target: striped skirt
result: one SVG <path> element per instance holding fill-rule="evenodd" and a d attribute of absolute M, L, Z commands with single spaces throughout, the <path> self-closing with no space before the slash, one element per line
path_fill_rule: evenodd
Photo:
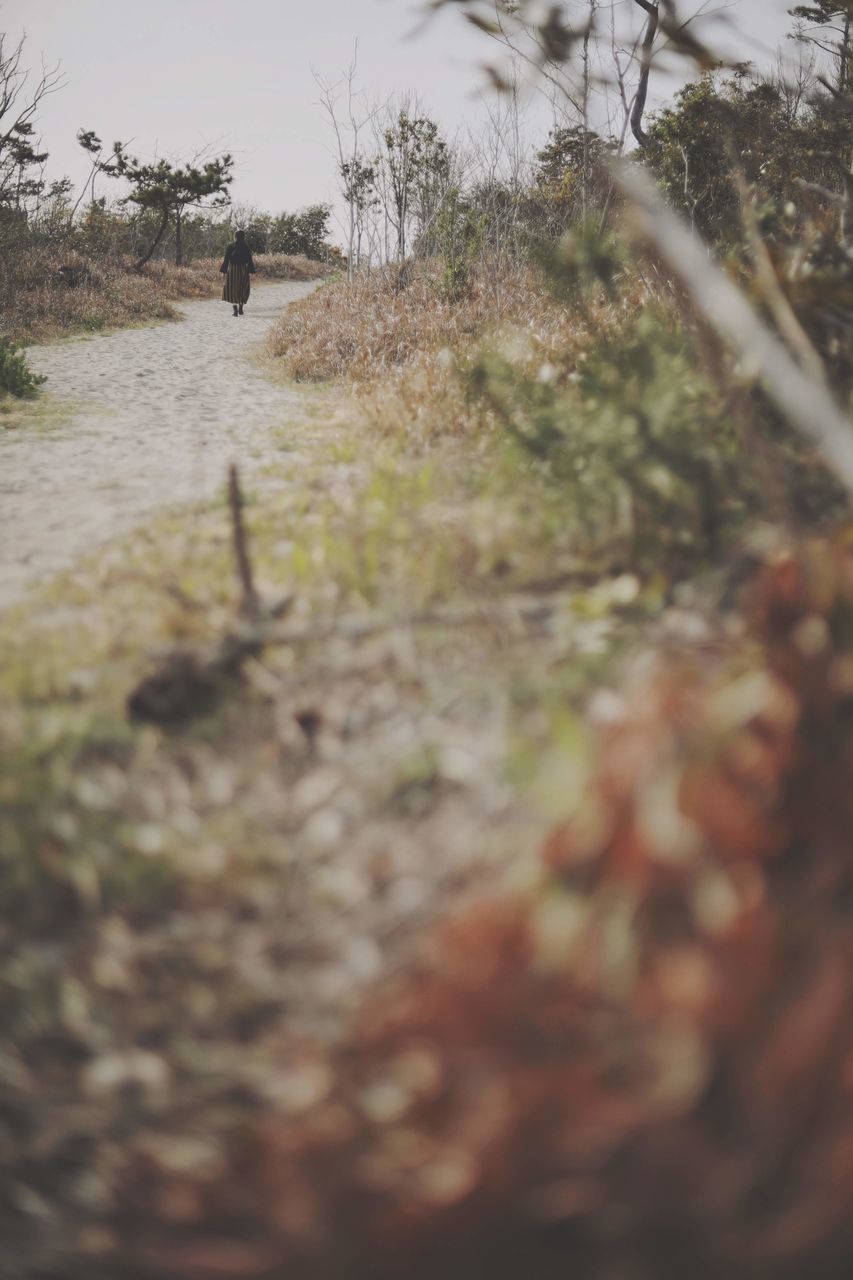
<path fill-rule="evenodd" d="M 224 301 L 234 304 L 243 305 L 248 301 L 250 293 L 250 276 L 248 263 L 233 263 L 228 266 L 225 278 L 222 297 Z"/>

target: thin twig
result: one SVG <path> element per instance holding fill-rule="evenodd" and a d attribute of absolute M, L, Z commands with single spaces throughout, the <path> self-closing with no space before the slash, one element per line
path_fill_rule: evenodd
<path fill-rule="evenodd" d="M 350 615 L 324 622 L 315 622 L 278 631 L 271 629 L 261 631 L 264 645 L 287 646 L 322 640 L 336 639 L 359 640 L 389 631 L 425 628 L 453 628 L 478 623 L 498 623 L 517 620 L 526 623 L 544 621 L 554 615 L 565 602 L 565 597 L 554 599 L 516 599 L 491 604 L 480 603 L 454 608 L 427 610 L 391 618 L 375 618 Z"/>
<path fill-rule="evenodd" d="M 260 601 L 255 587 L 243 516 L 244 501 L 240 485 L 238 469 L 236 464 L 231 464 L 229 470 L 229 488 L 228 492 L 231 517 L 233 546 L 238 576 L 241 588 L 240 612 L 251 619 L 258 618 L 260 611 Z"/>
<path fill-rule="evenodd" d="M 227 634 L 211 649 L 199 655 L 181 648 L 171 652 L 154 672 L 144 678 L 129 695 L 127 704 L 131 718 L 159 724 L 174 724 L 208 711 L 231 681 L 239 679 L 248 659 L 260 660 L 268 647 L 292 647 L 318 641 L 341 639 L 351 642 L 400 629 L 405 630 L 421 627 L 443 628 L 465 626 L 478 622 L 522 621 L 528 625 L 548 620 L 566 600 L 561 599 L 513 600 L 500 606 L 479 604 L 456 609 L 438 609 L 392 618 L 350 616 L 278 630 L 272 624 L 272 615 L 266 614 Z"/>

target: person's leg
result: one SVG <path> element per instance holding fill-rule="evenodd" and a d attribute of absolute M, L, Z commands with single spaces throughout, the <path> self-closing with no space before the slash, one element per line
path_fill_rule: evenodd
<path fill-rule="evenodd" d="M 243 304 L 239 304 L 238 311 L 240 315 L 244 314 Z"/>
<path fill-rule="evenodd" d="M 237 317 L 238 313 L 238 306 L 237 304 L 233 304 L 233 316 Z"/>

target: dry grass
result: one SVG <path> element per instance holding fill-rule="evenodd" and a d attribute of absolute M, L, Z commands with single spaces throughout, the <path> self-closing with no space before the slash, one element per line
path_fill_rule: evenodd
<path fill-rule="evenodd" d="M 400 287 L 396 269 L 365 273 L 350 284 L 343 278 L 288 310 L 273 329 L 269 341 L 271 354 L 283 358 L 289 375 L 299 381 L 341 379 L 359 383 L 371 380 L 426 353 L 462 346 L 485 331 L 520 325 L 535 333 L 560 323 L 565 313 L 550 296 L 534 269 L 521 265 L 505 267 L 499 272 L 486 260 L 473 272 L 469 289 L 463 297 L 455 299 L 445 293 L 440 266 L 432 263 L 419 264 L 405 287 Z"/>
<path fill-rule="evenodd" d="M 96 331 L 175 316 L 170 302 L 188 298 L 215 297 L 221 287 L 218 259 L 201 259 L 181 268 L 164 261 L 151 262 L 138 273 L 127 259 L 104 260 L 53 247 L 29 249 L 17 256 L 9 255 L 0 266 L 0 298 L 3 332 L 19 341 L 38 342 L 80 331 Z M 328 265 L 285 255 L 259 255 L 256 261 L 259 278 L 306 280 L 328 274 Z"/>
<path fill-rule="evenodd" d="M 286 280 L 312 280 L 325 278 L 335 270 L 334 266 L 328 263 L 310 259 L 302 255 L 271 254 L 255 255 L 255 263 L 259 277 Z"/>
<path fill-rule="evenodd" d="M 169 300 L 181 296 L 181 289 L 188 290 L 194 274 L 187 269 L 183 280 L 169 280 L 169 273 L 156 266 L 150 275 L 132 273 L 121 261 L 107 262 L 86 258 L 79 254 L 41 247 L 9 258 L 0 270 L 0 295 L 2 299 L 4 328 L 14 338 L 28 342 L 44 340 L 79 330 L 93 331 L 173 315 Z M 194 282 L 193 292 L 198 295 L 200 282 Z M 61 268 L 68 268 L 65 280 Z"/>
<path fill-rule="evenodd" d="M 490 431 L 495 419 L 487 398 L 473 389 L 471 371 L 484 350 L 506 355 L 525 378 L 562 381 L 571 378 L 590 350 L 645 302 L 645 285 L 638 279 L 626 280 L 617 301 L 600 293 L 587 298 L 582 308 L 556 298 L 539 271 L 530 266 L 496 267 L 485 261 L 475 271 L 469 293 L 453 301 L 443 294 L 440 267 L 421 263 L 407 289 L 397 289 L 393 273 L 372 272 L 349 285 L 343 278 L 289 308 L 271 330 L 270 352 L 283 358 L 288 374 L 298 380 L 349 380 L 357 394 L 361 416 L 374 434 L 397 441 L 418 454 L 443 437 L 470 437 Z"/>

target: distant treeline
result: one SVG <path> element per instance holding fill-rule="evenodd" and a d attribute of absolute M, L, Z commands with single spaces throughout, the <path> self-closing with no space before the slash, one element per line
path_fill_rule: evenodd
<path fill-rule="evenodd" d="M 141 258 L 155 239 L 161 219 L 156 210 L 125 207 L 100 195 L 73 214 L 65 184 L 57 184 L 36 207 L 28 210 L 0 203 L 0 241 L 6 249 L 23 251 L 27 246 L 60 246 L 97 258 Z M 297 211 L 274 214 L 234 205 L 227 210 L 185 212 L 181 221 L 181 260 L 185 265 L 200 258 L 215 257 L 222 252 L 238 227 L 244 227 L 253 252 L 299 255 L 318 261 L 328 261 L 337 254 L 329 239 L 330 207 L 319 203 Z M 151 260 L 175 260 L 175 219 L 150 254 Z"/>

